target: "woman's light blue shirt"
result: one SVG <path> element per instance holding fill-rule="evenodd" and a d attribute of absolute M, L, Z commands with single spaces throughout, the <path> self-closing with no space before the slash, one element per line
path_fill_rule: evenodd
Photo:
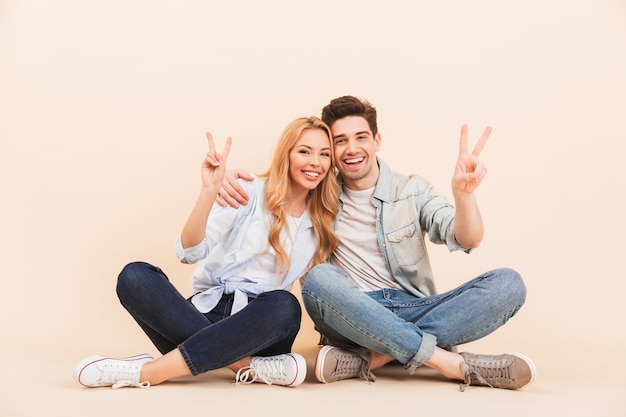
<path fill-rule="evenodd" d="M 249 203 L 237 209 L 214 204 L 208 218 L 206 233 L 202 242 L 195 246 L 187 248 L 182 247 L 180 236 L 176 239 L 175 248 L 179 261 L 186 260 L 189 264 L 198 263 L 192 278 L 193 295 L 192 302 L 199 311 L 205 313 L 210 311 L 217 305 L 223 294 L 235 294 L 232 311 L 233 315 L 247 305 L 248 297 L 254 297 L 258 294 L 276 289 L 291 290 L 294 282 L 305 274 L 316 249 L 316 245 L 311 221 L 307 209 L 302 216 L 302 223 L 297 231 L 290 255 L 290 267 L 288 271 L 275 279 L 237 278 L 238 273 L 246 267 L 255 257 L 266 253 L 269 248 L 274 253 L 267 241 L 273 217 L 264 204 L 265 181 L 256 177 L 252 182 L 240 180 L 241 185 L 249 195 Z"/>

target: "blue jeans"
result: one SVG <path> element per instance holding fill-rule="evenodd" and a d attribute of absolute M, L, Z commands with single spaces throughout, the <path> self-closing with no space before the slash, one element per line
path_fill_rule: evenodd
<path fill-rule="evenodd" d="M 404 365 L 407 371 L 411 374 L 432 356 L 436 346 L 449 350 L 455 346 L 477 340 L 489 334 L 508 321 L 523 305 L 526 295 L 526 288 L 519 274 L 513 270 L 505 268 L 490 271 L 453 290 L 440 294 L 421 298 L 400 290 L 391 289 L 363 292 L 340 269 L 328 264 L 315 266 L 308 274 L 302 289 L 303 303 L 316 328 L 331 345 L 346 347 L 364 347 L 395 358 Z"/>
<path fill-rule="evenodd" d="M 178 348 L 193 375 L 225 367 L 247 356 L 271 356 L 290 352 L 300 327 L 302 311 L 297 298 L 288 291 L 279 290 L 267 292 L 250 299 L 248 305 L 234 315 L 230 315 L 233 299 L 233 294 L 224 295 L 218 305 L 211 311 L 205 314 L 198 311 L 191 302 L 179 293 L 159 267 L 136 261 L 126 266 L 119 275 L 116 290 L 121 303 L 132 316 L 162 354 Z"/>

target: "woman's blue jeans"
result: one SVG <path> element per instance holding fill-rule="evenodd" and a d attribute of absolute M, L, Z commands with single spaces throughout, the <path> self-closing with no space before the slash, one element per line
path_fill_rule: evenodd
<path fill-rule="evenodd" d="M 205 314 L 199 312 L 192 303 L 178 292 L 160 268 L 143 262 L 135 262 L 126 266 L 119 275 L 116 289 L 120 301 L 162 354 L 178 348 L 194 376 L 210 370 L 222 368 L 248 356 L 271 356 L 290 352 L 300 327 L 302 311 L 297 298 L 288 291 L 279 290 L 263 293 L 249 300 L 248 305 L 234 315 L 230 315 L 233 301 L 233 295 L 224 295 L 216 308 Z"/>
<path fill-rule="evenodd" d="M 514 270 L 503 268 L 492 270 L 448 292 L 426 297 L 418 297 L 400 290 L 386 289 L 364 293 L 339 269 L 329 264 L 315 266 L 308 274 L 302 289 L 303 303 L 316 328 L 331 345 L 346 347 L 364 347 L 395 358 L 404 365 L 407 371 L 411 374 L 432 356 L 436 346 L 449 350 L 455 346 L 477 340 L 489 334 L 508 321 L 521 307 L 525 301 L 526 288 L 519 274 Z"/>

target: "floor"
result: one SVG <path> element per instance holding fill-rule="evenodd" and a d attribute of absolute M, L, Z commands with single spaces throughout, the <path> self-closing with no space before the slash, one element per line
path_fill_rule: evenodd
<path fill-rule="evenodd" d="M 458 384 L 444 379 L 428 368 L 422 368 L 413 376 L 408 376 L 400 366 L 390 365 L 376 372 L 377 382 L 369 384 L 357 379 L 326 384 L 316 382 L 312 371 L 317 349 L 309 322 L 305 325 L 293 349 L 305 356 L 309 367 L 306 381 L 297 388 L 289 388 L 258 383 L 235 386 L 233 373 L 226 370 L 213 371 L 198 377 L 185 377 L 143 390 L 137 389 L 82 388 L 72 380 L 73 365 L 82 357 L 77 351 L 59 345 L 31 347 L 32 351 L 15 347 L 3 364 L 4 377 L 0 381 L 0 415 L 4 417 L 49 416 L 80 416 L 145 415 L 158 416 L 211 414 L 212 410 L 233 415 L 242 413 L 260 416 L 291 416 L 295 414 L 335 416 L 343 415 L 366 416 L 400 414 L 412 415 L 431 412 L 446 416 L 451 415 L 478 416 L 503 414 L 510 417 L 560 414 L 565 416 L 586 415 L 597 417 L 622 417 L 626 415 L 625 383 L 623 377 L 626 367 L 623 361 L 614 360 L 623 354 L 623 347 L 603 350 L 604 355 L 568 350 L 557 353 L 553 346 L 537 346 L 529 352 L 538 368 L 536 381 L 519 391 L 500 390 L 481 387 L 470 387 L 464 392 L 460 392 Z M 471 345 L 462 350 L 483 349 L 487 346 Z M 142 344 L 131 337 L 128 344 Z M 16 360 L 28 356 L 28 361 Z"/>

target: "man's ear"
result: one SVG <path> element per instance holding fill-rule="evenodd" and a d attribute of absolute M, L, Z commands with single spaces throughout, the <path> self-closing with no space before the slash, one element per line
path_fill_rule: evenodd
<path fill-rule="evenodd" d="M 376 151 L 378 151 L 380 150 L 381 142 L 382 138 L 380 133 L 378 133 L 374 136 L 374 140 L 376 144 Z"/>

